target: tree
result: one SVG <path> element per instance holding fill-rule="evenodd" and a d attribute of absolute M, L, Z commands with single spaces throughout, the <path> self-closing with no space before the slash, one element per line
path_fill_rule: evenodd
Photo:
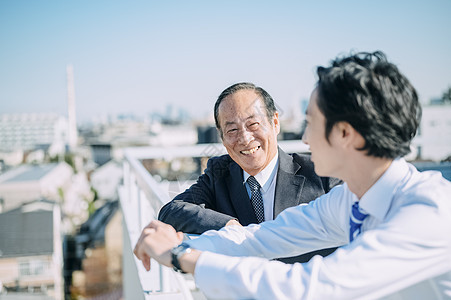
<path fill-rule="evenodd" d="M 442 98 L 442 99 L 444 102 L 448 102 L 451 103 L 451 86 L 443 93 Z"/>

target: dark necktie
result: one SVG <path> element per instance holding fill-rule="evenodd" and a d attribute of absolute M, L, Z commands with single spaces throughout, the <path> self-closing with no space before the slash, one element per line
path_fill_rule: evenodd
<path fill-rule="evenodd" d="M 264 209 L 262 196 L 260 190 L 260 185 L 257 181 L 253 176 L 251 176 L 247 179 L 247 183 L 248 183 L 251 190 L 251 200 L 258 223 L 260 223 L 264 221 Z"/>
<path fill-rule="evenodd" d="M 350 242 L 352 242 L 361 232 L 361 226 L 363 222 L 364 219 L 368 216 L 359 206 L 358 201 L 357 201 L 352 205 L 352 209 L 350 219 Z"/>

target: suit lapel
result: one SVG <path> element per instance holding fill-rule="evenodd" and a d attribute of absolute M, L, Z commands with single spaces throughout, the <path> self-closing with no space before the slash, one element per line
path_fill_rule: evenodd
<path fill-rule="evenodd" d="M 277 176 L 275 195 L 274 204 L 274 218 L 281 212 L 285 209 L 294 205 L 301 203 L 299 201 L 305 179 L 304 175 L 295 175 L 301 167 L 298 163 L 294 161 L 292 157 L 284 152 L 279 148 L 279 164 Z"/>
<path fill-rule="evenodd" d="M 229 165 L 230 173 L 230 177 L 226 178 L 228 189 L 230 192 L 230 198 L 241 224 L 243 225 L 247 225 L 251 223 L 258 223 L 254 213 L 248 213 L 253 212 L 253 208 L 251 204 L 245 187 L 243 183 L 243 174 L 242 170 L 239 165 L 233 162 Z"/>

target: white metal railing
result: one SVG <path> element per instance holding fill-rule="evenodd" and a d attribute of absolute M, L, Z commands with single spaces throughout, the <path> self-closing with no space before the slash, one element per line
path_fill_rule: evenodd
<path fill-rule="evenodd" d="M 145 159 L 157 158 L 169 161 L 176 158 L 189 157 L 207 157 L 225 154 L 226 150 L 222 144 L 201 144 L 189 146 L 163 147 L 144 147 L 128 148 L 124 150 L 124 161 L 123 165 L 124 175 L 123 185 L 119 190 L 121 207 L 123 212 L 124 224 L 123 282 L 125 299 L 206 299 L 204 295 L 196 289 L 192 276 L 179 274 L 171 269 L 160 265 L 152 259 L 152 270 L 148 273 L 133 254 L 132 251 L 143 229 L 151 220 L 156 219 L 159 209 L 170 200 L 167 192 L 163 190 L 159 184 L 143 166 L 140 160 Z M 280 141 L 279 146 L 286 152 L 308 152 L 308 147 L 300 141 Z"/>

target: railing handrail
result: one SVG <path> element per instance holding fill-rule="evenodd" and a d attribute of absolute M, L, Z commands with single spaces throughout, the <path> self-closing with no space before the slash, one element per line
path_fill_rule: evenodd
<path fill-rule="evenodd" d="M 126 151 L 124 156 L 134 174 L 135 174 L 137 183 L 139 187 L 145 194 L 148 199 L 156 199 L 158 202 L 150 201 L 150 204 L 155 211 L 158 211 L 161 207 L 163 205 L 169 201 L 169 196 L 163 192 L 157 182 L 145 168 L 136 156 L 134 156 L 133 149 L 130 148 Z"/>

